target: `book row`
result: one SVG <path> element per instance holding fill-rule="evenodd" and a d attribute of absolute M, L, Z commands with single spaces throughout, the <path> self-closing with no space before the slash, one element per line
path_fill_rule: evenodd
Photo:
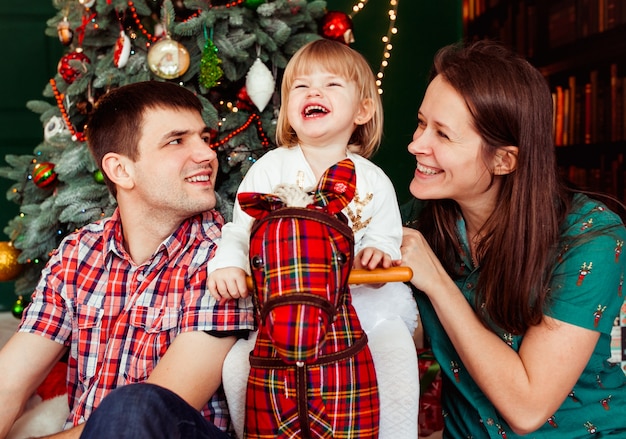
<path fill-rule="evenodd" d="M 468 27 L 476 26 L 486 32 L 481 37 L 495 38 L 515 49 L 519 53 L 529 58 L 535 57 L 538 51 L 551 50 L 589 37 L 595 34 L 602 33 L 626 24 L 626 2 L 622 0 L 569 0 L 551 1 L 525 0 L 517 1 L 495 0 L 463 0 L 464 24 Z M 538 45 L 538 40 L 546 43 Z"/>
<path fill-rule="evenodd" d="M 626 141 L 626 76 L 618 74 L 618 64 L 614 63 L 607 69 L 593 69 L 586 74 L 568 76 L 566 84 L 555 85 L 552 92 L 553 104 L 554 142 L 556 147 L 571 145 Z"/>
<path fill-rule="evenodd" d="M 626 23 L 626 3 L 622 0 L 562 0 L 548 7 L 548 44 L 550 48 L 555 48 L 595 34 L 607 31 Z"/>
<path fill-rule="evenodd" d="M 564 178 L 575 187 L 587 191 L 601 193 L 609 195 L 622 202 L 626 202 L 626 192 L 624 185 L 626 174 L 623 164 L 623 157 L 613 160 L 609 160 L 596 167 L 569 165 L 559 166 Z"/>

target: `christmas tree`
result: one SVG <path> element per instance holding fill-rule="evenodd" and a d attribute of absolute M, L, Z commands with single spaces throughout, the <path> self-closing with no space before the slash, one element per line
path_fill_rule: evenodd
<path fill-rule="evenodd" d="M 6 196 L 20 206 L 20 214 L 10 221 L 4 230 L 20 253 L 17 259 L 24 267 L 14 283 L 17 296 L 29 297 L 51 252 L 67 234 L 88 223 L 110 215 L 115 207 L 115 201 L 110 195 L 85 142 L 84 127 L 90 111 L 97 99 L 111 89 L 129 83 L 150 80 L 173 81 L 194 91 L 204 104 L 203 118 L 213 134 L 211 146 L 217 150 L 220 163 L 218 188 L 219 209 L 229 218 L 236 189 L 249 166 L 274 145 L 274 128 L 280 99 L 278 95 L 281 73 L 291 55 L 305 43 L 320 36 L 320 23 L 327 21 L 321 36 L 342 37 L 349 17 L 328 17 L 325 0 L 133 0 L 52 0 L 58 13 L 48 21 L 46 33 L 67 47 L 59 63 L 58 72 L 45 88 L 43 96 L 49 99 L 28 102 L 28 108 L 40 115 L 44 133 L 42 142 L 29 155 L 8 155 L 5 159 L 9 166 L 0 168 L 0 176 L 16 182 Z"/>

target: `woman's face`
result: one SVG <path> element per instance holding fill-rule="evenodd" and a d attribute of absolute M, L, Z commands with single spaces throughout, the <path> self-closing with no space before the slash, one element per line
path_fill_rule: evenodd
<path fill-rule="evenodd" d="M 463 98 L 439 74 L 428 87 L 418 114 L 418 125 L 408 149 L 417 159 L 416 170 L 409 190 L 417 199 L 451 199 L 457 201 L 462 207 L 487 202 L 491 205 L 495 198 L 496 185 L 491 186 L 492 176 L 482 156 L 482 140 L 478 132 L 474 129 L 471 116 Z"/>

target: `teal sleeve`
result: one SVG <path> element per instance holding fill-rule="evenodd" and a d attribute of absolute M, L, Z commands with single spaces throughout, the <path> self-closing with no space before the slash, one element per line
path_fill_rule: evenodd
<path fill-rule="evenodd" d="M 569 226 L 566 236 L 573 239 L 567 240 L 558 257 L 551 285 L 551 299 L 547 306 L 546 314 L 558 320 L 610 335 L 614 321 L 624 300 L 622 289 L 626 267 L 626 255 L 621 254 L 623 244 L 626 239 L 626 230 L 620 220 L 611 211 L 595 208 Z"/>

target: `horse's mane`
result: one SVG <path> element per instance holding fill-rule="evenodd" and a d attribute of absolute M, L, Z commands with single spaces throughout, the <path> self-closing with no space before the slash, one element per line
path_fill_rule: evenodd
<path fill-rule="evenodd" d="M 300 207 L 305 208 L 314 202 L 314 198 L 311 192 L 303 189 L 295 184 L 290 184 L 282 183 L 273 188 L 272 194 L 280 198 L 286 206 L 293 207 Z"/>

